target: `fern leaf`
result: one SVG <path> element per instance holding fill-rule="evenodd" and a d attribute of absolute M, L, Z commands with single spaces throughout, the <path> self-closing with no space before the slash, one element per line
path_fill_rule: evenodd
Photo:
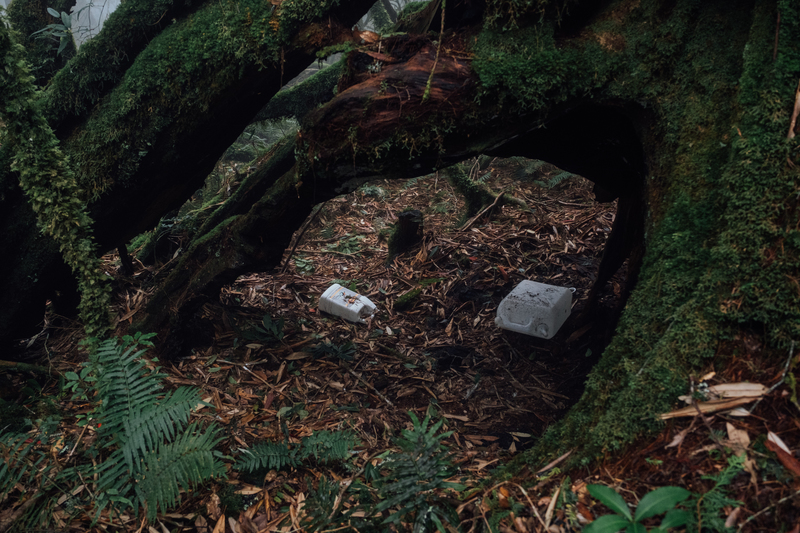
<path fill-rule="evenodd" d="M 402 436 L 394 442 L 402 449 L 402 453 L 390 455 L 384 466 L 389 470 L 388 482 L 380 490 L 380 496 L 384 499 L 376 507 L 376 512 L 382 512 L 400 506 L 401 508 L 387 517 L 383 523 L 397 522 L 406 515 L 416 513 L 416 525 L 427 523 L 436 511 L 428 500 L 435 500 L 434 491 L 454 487 L 455 485 L 444 481 L 452 473 L 452 464 L 448 458 L 448 452 L 441 442 L 453 432 L 437 434 L 444 421 L 441 420 L 429 426 L 431 420 L 428 415 L 421 423 L 412 411 L 411 416 L 413 428 L 402 432 Z"/>
<path fill-rule="evenodd" d="M 145 363 L 139 358 L 146 350 L 136 351 L 132 348 L 125 350 L 116 344 L 115 338 L 102 343 L 94 359 L 97 370 L 98 392 L 103 402 L 98 414 L 102 422 L 100 435 L 112 437 L 112 444 L 119 439 L 124 439 L 124 420 L 154 406 L 158 395 L 162 390 L 157 376 L 146 372 Z"/>
<path fill-rule="evenodd" d="M 210 478 L 225 475 L 225 466 L 214 457 L 213 448 L 221 439 L 217 437 L 218 429 L 214 428 L 201 432 L 197 424 L 192 424 L 172 442 L 161 445 L 156 450 L 145 455 L 142 461 L 142 469 L 138 472 L 135 488 L 137 495 L 137 505 L 146 508 L 148 520 L 154 520 L 158 509 L 165 510 L 178 502 L 182 488 L 188 489 Z"/>
<path fill-rule="evenodd" d="M 199 391 L 194 388 L 182 387 L 169 394 L 163 400 L 127 417 L 123 421 L 124 435 L 120 440 L 126 463 L 132 470 L 135 463 L 146 453 L 155 449 L 161 443 L 165 441 L 170 442 L 174 439 L 176 432 L 176 427 L 183 428 L 188 422 L 191 411 L 200 401 Z"/>
<path fill-rule="evenodd" d="M 37 459 L 41 459 L 35 452 L 33 441 L 28 434 L 17 434 L 7 433 L 0 436 L 0 471 L 0 496 L 3 496 L 13 489 L 17 483 L 33 474 L 36 470 Z"/>
<path fill-rule="evenodd" d="M 312 456 L 321 463 L 326 464 L 331 462 L 342 461 L 348 458 L 352 449 L 358 442 L 356 435 L 350 431 L 341 431 L 333 432 L 325 430 L 315 432 L 311 435 L 302 439 L 302 443 L 300 448 L 301 458 L 302 459 Z"/>
<path fill-rule="evenodd" d="M 307 498 L 303 507 L 304 514 L 302 521 L 306 531 L 320 531 L 334 529 L 330 525 L 339 525 L 333 521 L 328 517 L 336 518 L 339 513 L 334 513 L 337 503 L 337 499 L 339 495 L 340 487 L 338 483 L 328 480 L 325 476 L 321 476 L 319 480 L 317 489 L 312 491 Z M 310 487 L 311 482 L 307 481 Z"/>
<path fill-rule="evenodd" d="M 237 461 L 235 469 L 251 472 L 255 470 L 263 468 L 271 470 L 281 470 L 287 467 L 293 467 L 297 465 L 297 461 L 295 457 L 295 453 L 284 443 L 261 443 L 248 450 L 243 450 Z"/>
<path fill-rule="evenodd" d="M 126 497 L 130 493 L 131 485 L 131 470 L 125 462 L 122 450 L 116 450 L 102 463 L 98 465 L 93 473 L 98 476 L 98 492 L 106 493 L 107 492 L 116 493 Z"/>

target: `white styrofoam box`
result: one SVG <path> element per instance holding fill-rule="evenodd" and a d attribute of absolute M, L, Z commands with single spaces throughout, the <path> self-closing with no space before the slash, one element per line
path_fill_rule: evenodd
<path fill-rule="evenodd" d="M 324 292 L 320 298 L 319 305 L 320 310 L 343 318 L 352 322 L 356 322 L 365 323 L 364 318 L 373 316 L 376 310 L 376 306 L 367 298 L 337 284 L 333 284 Z"/>
<path fill-rule="evenodd" d="M 536 282 L 525 280 L 517 285 L 507 297 L 502 300 L 498 308 L 495 322 L 500 328 L 546 339 L 552 338 L 563 324 L 571 312 L 572 296 L 573 289 L 554 286 Z"/>

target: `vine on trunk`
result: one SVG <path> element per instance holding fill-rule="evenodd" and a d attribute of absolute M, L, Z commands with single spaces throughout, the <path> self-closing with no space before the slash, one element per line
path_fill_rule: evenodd
<path fill-rule="evenodd" d="M 36 107 L 37 95 L 25 56 L 25 50 L 16 40 L 6 22 L 0 18 L 0 94 L 4 95 L 0 118 L 6 124 L 2 134 L 2 142 L 11 144 L 14 149 L 13 169 L 19 172 L 20 184 L 26 195 L 43 231 L 57 242 L 64 259 L 78 278 L 79 289 L 82 296 L 79 311 L 89 337 L 102 337 L 109 329 L 109 288 L 95 252 L 96 247 L 92 235 L 92 221 L 88 215 L 75 178 L 52 130 Z"/>

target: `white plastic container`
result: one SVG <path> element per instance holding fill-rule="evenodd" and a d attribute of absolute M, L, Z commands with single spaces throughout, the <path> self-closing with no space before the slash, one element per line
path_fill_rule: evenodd
<path fill-rule="evenodd" d="M 546 339 L 552 338 L 563 324 L 571 312 L 572 295 L 574 289 L 559 287 L 525 280 L 519 283 L 510 294 L 502 300 L 498 308 L 495 322 L 500 328 Z"/>
<path fill-rule="evenodd" d="M 324 292 L 320 298 L 319 305 L 319 310 L 338 316 L 352 322 L 356 322 L 365 323 L 364 318 L 369 318 L 373 316 L 376 310 L 376 306 L 367 298 L 337 284 L 333 284 Z"/>

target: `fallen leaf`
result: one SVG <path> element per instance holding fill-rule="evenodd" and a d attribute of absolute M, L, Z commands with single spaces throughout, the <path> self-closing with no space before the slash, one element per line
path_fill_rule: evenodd
<path fill-rule="evenodd" d="M 746 451 L 750 444 L 750 439 L 746 431 L 735 428 L 729 421 L 726 424 L 728 439 L 732 449 L 737 456 L 741 456 L 747 453 Z"/>
<path fill-rule="evenodd" d="M 721 398 L 730 397 L 738 397 L 751 396 L 762 397 L 769 389 L 765 386 L 758 383 L 747 383 L 742 382 L 738 383 L 732 383 L 716 385 L 709 387 L 709 391 L 716 394 L 719 394 Z"/>
<path fill-rule="evenodd" d="M 529 533 L 530 531 L 527 525 L 525 518 L 521 517 L 514 517 L 514 526 L 517 533 Z"/>
<path fill-rule="evenodd" d="M 758 399 L 757 397 L 741 397 L 737 398 L 714 400 L 698 403 L 697 406 L 703 414 L 712 413 L 729 409 L 752 402 Z M 663 420 L 679 417 L 694 416 L 698 416 L 698 410 L 694 405 L 671 412 L 662 414 L 658 417 Z"/>
<path fill-rule="evenodd" d="M 475 471 L 479 471 L 491 465 L 500 460 L 499 458 L 490 461 L 486 461 L 477 459 L 475 461 Z"/>
<path fill-rule="evenodd" d="M 726 519 L 725 524 L 725 528 L 732 528 L 736 526 L 736 520 L 741 511 L 742 507 L 735 507 L 730 513 Z"/>
<path fill-rule="evenodd" d="M 691 428 L 691 426 L 681 431 L 673 437 L 672 441 L 664 447 L 669 448 L 676 447 L 680 445 L 688 434 Z"/>
<path fill-rule="evenodd" d="M 765 446 L 776 454 L 778 458 L 785 468 L 792 472 L 795 476 L 800 477 L 800 463 L 789 453 L 785 451 L 777 444 L 773 441 L 769 439 L 765 441 Z"/>
<path fill-rule="evenodd" d="M 572 450 L 567 452 L 547 465 L 536 472 L 537 475 L 547 471 L 556 466 L 566 459 L 572 452 Z"/>
<path fill-rule="evenodd" d="M 219 518 L 216 523 L 216 524 L 212 533 L 225 533 L 225 516 L 224 514 L 219 517 Z"/>
<path fill-rule="evenodd" d="M 214 521 L 218 521 L 222 515 L 220 504 L 220 498 L 216 493 L 212 493 L 212 494 L 207 505 L 207 511 L 213 522 Z"/>
<path fill-rule="evenodd" d="M 741 398 L 746 397 L 759 398 L 763 396 L 769 389 L 763 385 L 758 383 L 740 382 L 709 386 L 707 393 L 710 400 L 715 400 L 731 398 Z M 683 395 L 678 398 L 686 403 L 691 403 L 692 396 L 688 395 Z"/>
<path fill-rule="evenodd" d="M 556 502 L 558 501 L 558 497 L 561 490 L 561 486 L 557 487 L 553 496 L 547 508 L 545 515 L 545 522 L 548 527 L 552 520 L 554 510 Z"/>
<path fill-rule="evenodd" d="M 789 448 L 782 440 L 782 439 L 775 434 L 769 430 L 767 440 L 772 442 L 776 444 L 788 454 L 792 454 Z"/>
<path fill-rule="evenodd" d="M 594 521 L 594 516 L 588 508 L 584 503 L 579 501 L 577 505 L 578 511 L 577 517 L 579 522 L 584 525 Z"/>
<path fill-rule="evenodd" d="M 493 442 L 499 439 L 499 437 L 492 436 L 488 435 L 462 435 L 467 439 L 479 442 L 484 441 Z"/>
<path fill-rule="evenodd" d="M 550 496 L 543 496 L 537 501 L 536 506 L 539 507 L 548 506 L 550 503 L 552 499 Z"/>
<path fill-rule="evenodd" d="M 752 484 L 756 487 L 756 493 L 758 492 L 757 485 L 758 487 L 757 464 L 754 458 L 748 456 L 745 461 L 743 466 L 745 470 L 750 474 L 750 480 Z"/>

